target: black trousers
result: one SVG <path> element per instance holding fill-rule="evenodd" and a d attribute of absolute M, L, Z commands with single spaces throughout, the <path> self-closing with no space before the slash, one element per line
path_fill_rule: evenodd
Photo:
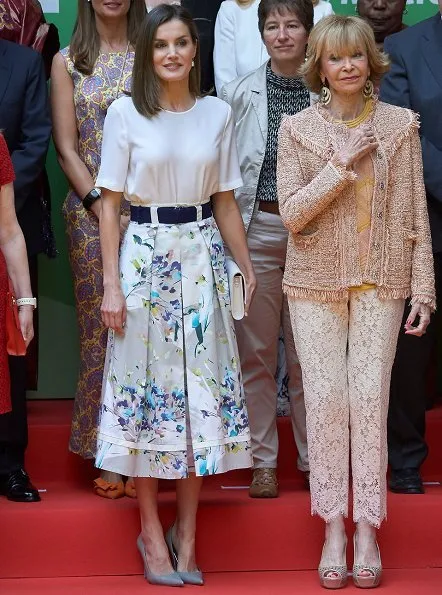
<path fill-rule="evenodd" d="M 394 470 L 401 470 L 407 468 L 420 468 L 428 454 L 428 447 L 425 441 L 425 418 L 427 399 L 428 374 L 429 368 L 436 345 L 437 333 L 441 320 L 441 309 L 432 315 L 430 324 L 425 335 L 419 338 L 405 335 L 402 328 L 399 335 L 396 356 L 392 371 L 388 420 L 388 450 L 390 467 Z M 442 299 L 442 253 L 436 253 L 434 257 L 436 284 L 436 293 L 439 307 Z M 410 309 L 406 304 L 403 321 L 404 325 Z"/>
<path fill-rule="evenodd" d="M 12 411 L 0 416 L 0 476 L 8 474 L 17 469 L 24 466 L 24 459 L 28 441 L 27 407 L 26 398 L 27 372 L 26 357 L 21 357 L 9 356 L 9 366 L 11 389 L 11 399 Z M 34 282 L 37 278 L 37 257 L 31 257 L 29 261 L 31 280 L 33 295 L 37 295 L 37 287 L 34 287 Z"/>
<path fill-rule="evenodd" d="M 9 356 L 9 366 L 11 385 L 11 397 L 12 411 L 0 416 L 0 475 L 4 475 L 24 466 L 24 456 L 28 441 L 27 413 L 26 394 L 26 358 Z"/>

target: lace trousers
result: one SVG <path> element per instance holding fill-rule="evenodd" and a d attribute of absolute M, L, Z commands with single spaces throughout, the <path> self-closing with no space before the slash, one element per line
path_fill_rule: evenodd
<path fill-rule="evenodd" d="M 350 451 L 353 488 L 353 517 L 355 522 L 365 521 L 378 528 L 386 516 L 387 418 L 390 378 L 404 306 L 404 300 L 378 300 L 375 289 L 351 291 L 348 302 L 323 303 L 300 299 L 288 300 L 295 342 L 302 371 L 307 419 L 307 434 L 310 468 L 311 514 L 318 514 L 327 522 L 341 515 L 348 516 L 349 471 Z"/>

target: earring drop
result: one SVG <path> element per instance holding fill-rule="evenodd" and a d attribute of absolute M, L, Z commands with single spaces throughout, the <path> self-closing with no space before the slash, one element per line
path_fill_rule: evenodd
<path fill-rule="evenodd" d="M 373 98 L 374 92 L 374 87 L 373 82 L 369 79 L 367 79 L 363 91 L 363 95 L 366 100 Z"/>
<path fill-rule="evenodd" d="M 192 60 L 192 68 L 195 66 L 195 62 L 196 61 Z"/>
<path fill-rule="evenodd" d="M 325 81 L 324 81 L 321 88 L 320 95 L 320 102 L 325 106 L 329 104 L 331 100 L 331 93 L 330 89 L 326 86 Z"/>

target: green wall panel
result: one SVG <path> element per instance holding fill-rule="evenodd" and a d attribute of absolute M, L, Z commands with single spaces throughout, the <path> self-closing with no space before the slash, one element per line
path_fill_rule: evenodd
<path fill-rule="evenodd" d="M 62 204 L 67 193 L 67 185 L 63 174 L 58 166 L 53 146 L 51 146 L 48 156 L 47 165 L 52 191 L 53 224 L 59 253 L 56 259 L 48 259 L 42 256 L 39 262 L 39 308 L 40 326 L 39 349 L 39 374 L 38 391 L 31 391 L 30 398 L 69 398 L 74 396 L 78 365 L 78 338 L 72 285 L 67 253 L 64 222 L 61 213 Z M 60 12 L 56 14 L 51 13 L 46 15 L 48 21 L 54 23 L 58 28 L 62 47 L 68 45 L 75 20 L 77 5 L 76 0 L 60 0 Z"/>
<path fill-rule="evenodd" d="M 39 390 L 30 395 L 34 397 L 59 398 L 66 398 L 74 396 L 78 362 L 78 342 L 72 286 L 67 254 L 64 224 L 61 214 L 61 207 L 67 192 L 67 186 L 63 175 L 57 164 L 54 150 L 52 146 L 48 158 L 48 169 L 51 181 L 53 206 L 53 220 L 59 254 L 53 261 L 41 256 L 40 263 L 40 301 L 39 305 L 40 327 Z M 60 12 L 56 14 L 48 14 L 47 19 L 58 27 L 62 47 L 68 45 L 75 19 L 77 2 L 73 0 L 60 0 Z M 411 24 L 435 14 L 437 10 L 437 0 L 408 0 L 405 22 Z M 333 0 L 332 4 L 336 12 L 346 14 L 355 14 L 356 0 Z"/>

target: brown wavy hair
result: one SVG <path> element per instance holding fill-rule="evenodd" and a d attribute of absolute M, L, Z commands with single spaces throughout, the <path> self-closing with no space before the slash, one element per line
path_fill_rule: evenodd
<path fill-rule="evenodd" d="M 201 97 L 200 84 L 200 55 L 198 31 L 190 13 L 179 5 L 171 5 L 161 4 L 149 12 L 140 30 L 135 57 L 132 79 L 132 90 L 131 94 L 134 105 L 138 112 L 147 117 L 151 117 L 157 114 L 161 109 L 160 104 L 161 83 L 155 71 L 153 63 L 154 45 L 158 27 L 173 20 L 179 20 L 187 27 L 191 38 L 196 47 L 196 54 L 194 60 L 194 66 L 189 73 L 189 91 L 195 98 Z"/>
<path fill-rule="evenodd" d="M 91 2 L 84 0 L 78 0 L 78 10 L 77 17 L 70 44 L 70 56 L 77 70 L 83 74 L 90 75 L 92 72 L 100 50 L 100 39 L 96 28 L 95 15 Z M 128 24 L 127 36 L 130 44 L 135 48 L 140 28 L 143 21 L 146 15 L 145 0 L 132 0 L 130 6 L 127 16 Z"/>

